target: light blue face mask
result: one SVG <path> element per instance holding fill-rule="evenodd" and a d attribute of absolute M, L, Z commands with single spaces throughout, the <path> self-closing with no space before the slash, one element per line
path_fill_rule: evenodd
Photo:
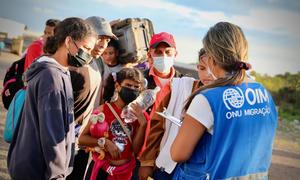
<path fill-rule="evenodd" d="M 158 57 L 153 57 L 153 65 L 155 69 L 161 73 L 167 73 L 171 70 L 170 69 L 174 64 L 174 57 L 168 57 L 160 56 Z"/>

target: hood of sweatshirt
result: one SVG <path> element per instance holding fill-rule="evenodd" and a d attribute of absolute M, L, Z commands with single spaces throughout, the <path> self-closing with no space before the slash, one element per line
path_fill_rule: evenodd
<path fill-rule="evenodd" d="M 41 56 L 41 57 L 32 63 L 25 73 L 25 82 L 29 82 L 32 79 L 43 70 L 50 67 L 51 68 L 56 68 L 57 70 L 67 74 L 69 74 L 69 73 L 68 69 L 59 64 L 56 60 L 48 56 Z"/>

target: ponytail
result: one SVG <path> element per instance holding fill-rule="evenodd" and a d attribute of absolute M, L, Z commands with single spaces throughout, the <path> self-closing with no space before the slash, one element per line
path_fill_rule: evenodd
<path fill-rule="evenodd" d="M 79 18 L 73 17 L 69 18 L 67 18 L 62 21 L 55 27 L 54 32 L 54 36 L 52 37 L 47 38 L 45 45 L 43 49 L 45 53 L 50 54 L 54 54 L 58 49 L 65 41 L 65 40 L 69 35 L 74 41 L 78 40 L 82 40 L 87 37 L 90 36 L 96 36 L 96 34 L 91 26 L 83 20 Z"/>
<path fill-rule="evenodd" d="M 206 85 L 200 87 L 192 93 L 188 99 L 187 99 L 183 109 L 184 111 L 188 111 L 187 110 L 195 96 L 201 92 L 207 89 L 223 86 L 230 85 L 234 85 L 238 84 L 242 82 L 245 76 L 245 70 L 238 70 L 240 71 L 236 71 L 234 74 L 227 76 L 226 77 L 215 80 L 213 83 Z M 238 81 L 236 80 L 239 79 Z"/>

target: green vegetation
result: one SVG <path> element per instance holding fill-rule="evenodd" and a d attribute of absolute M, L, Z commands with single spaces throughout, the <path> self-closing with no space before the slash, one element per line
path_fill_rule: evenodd
<path fill-rule="evenodd" d="M 252 75 L 257 79 L 255 80 L 263 84 L 270 92 L 271 93 L 276 104 L 279 108 L 279 117 L 284 120 L 292 121 L 296 119 L 300 121 L 300 71 L 296 74 L 285 73 L 284 75 L 269 76 L 267 75 L 261 75 L 253 71 Z"/>

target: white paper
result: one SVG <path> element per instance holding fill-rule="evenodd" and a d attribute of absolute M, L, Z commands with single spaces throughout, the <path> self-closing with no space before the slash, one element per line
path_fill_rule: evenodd
<path fill-rule="evenodd" d="M 169 115 L 164 112 L 156 112 L 157 114 L 167 119 L 178 126 L 181 126 L 182 123 L 181 120 L 171 115 Z"/>

